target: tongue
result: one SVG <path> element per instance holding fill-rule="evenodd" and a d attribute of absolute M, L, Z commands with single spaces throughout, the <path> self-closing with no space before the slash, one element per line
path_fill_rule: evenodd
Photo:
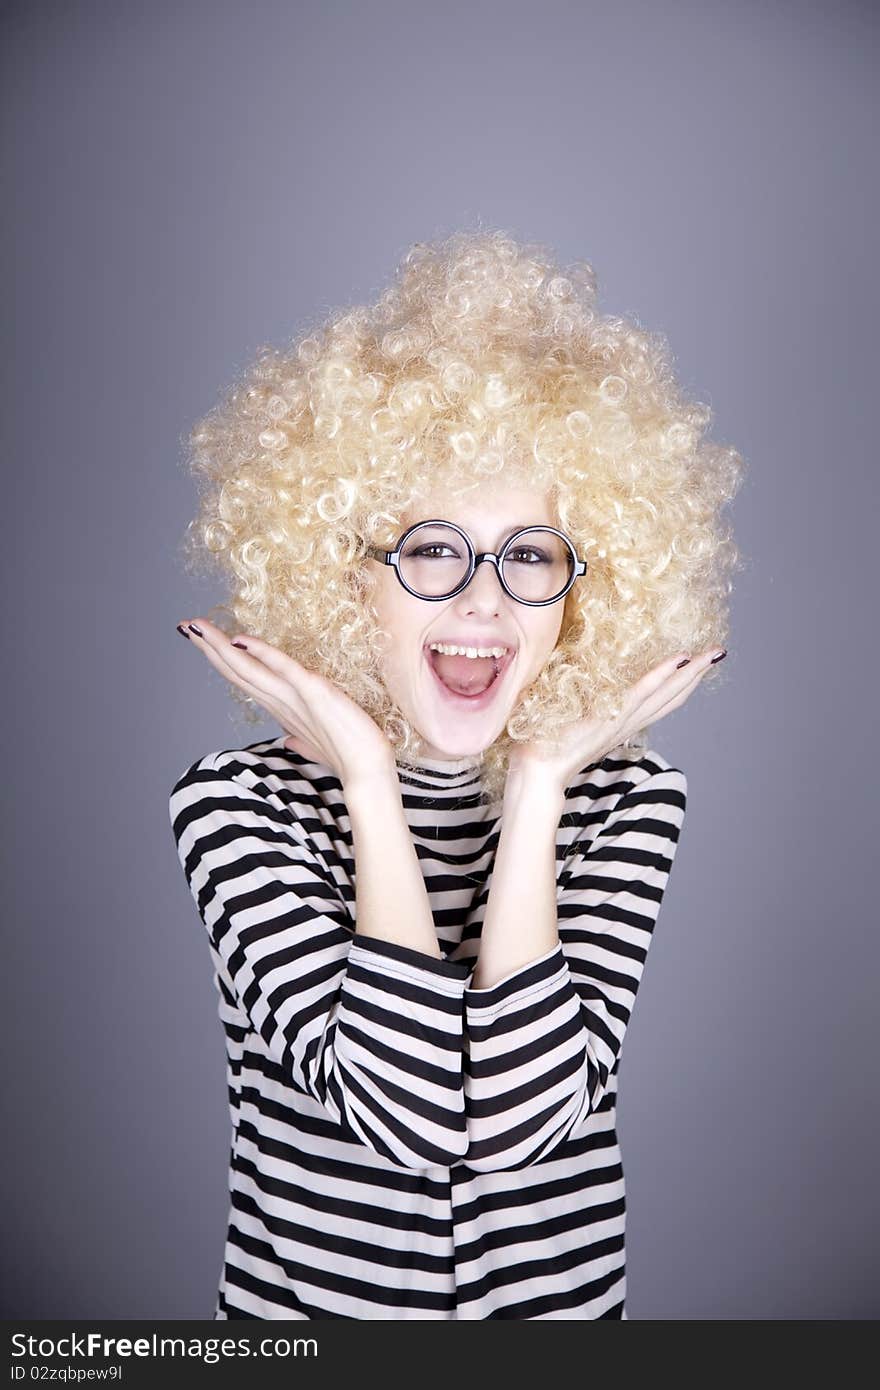
<path fill-rule="evenodd" d="M 452 656 L 434 652 L 432 655 L 436 672 L 445 685 L 455 693 L 472 696 L 482 693 L 493 682 L 496 672 L 496 663 L 493 657 L 481 658 L 470 658 L 463 656 Z"/>

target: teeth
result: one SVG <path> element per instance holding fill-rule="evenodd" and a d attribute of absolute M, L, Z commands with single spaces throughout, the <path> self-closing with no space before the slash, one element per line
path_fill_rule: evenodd
<path fill-rule="evenodd" d="M 430 644 L 429 649 L 449 656 L 461 655 L 471 658 L 481 658 L 492 657 L 497 659 L 503 657 L 508 649 L 502 646 L 489 648 L 485 647 L 465 647 L 436 642 Z"/>

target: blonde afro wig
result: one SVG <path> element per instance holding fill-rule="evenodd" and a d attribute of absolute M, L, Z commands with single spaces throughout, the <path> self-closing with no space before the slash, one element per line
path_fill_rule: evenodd
<path fill-rule="evenodd" d="M 596 308 L 596 278 L 588 262 L 560 268 L 545 247 L 519 243 L 505 232 L 475 231 L 413 246 L 401 261 L 392 285 L 374 303 L 338 312 L 283 350 L 265 346 L 217 406 L 198 422 L 188 437 L 187 461 L 199 488 L 199 510 L 182 543 L 186 568 L 193 574 L 221 571 L 229 584 L 231 619 L 215 618 L 221 626 L 256 634 L 338 684 L 378 723 L 404 766 L 417 765 L 423 741 L 388 694 L 381 675 L 381 654 L 392 637 L 380 628 L 371 597 L 366 546 L 392 547 L 401 533 L 403 515 L 435 484 L 468 490 L 500 475 L 550 491 L 559 527 L 570 536 L 588 571 L 567 594 L 559 641 L 538 678 L 521 693 L 501 737 L 478 757 L 488 795 L 500 793 L 512 741 L 551 738 L 565 723 L 587 716 L 612 717 L 631 683 L 672 652 L 726 642 L 731 574 L 742 562 L 722 513 L 743 480 L 744 463 L 737 451 L 704 440 L 712 411 L 684 397 L 674 378 L 666 339 L 622 317 L 603 315 Z M 235 686 L 231 689 L 251 725 L 265 717 Z M 643 730 L 620 748 L 637 756 L 647 747 Z M 721 672 L 713 666 L 701 684 L 716 683 Z"/>

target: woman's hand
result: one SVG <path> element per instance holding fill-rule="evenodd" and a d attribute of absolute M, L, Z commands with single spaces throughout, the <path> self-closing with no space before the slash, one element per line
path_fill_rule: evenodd
<path fill-rule="evenodd" d="M 355 702 L 330 680 L 310 670 L 260 638 L 244 635 L 231 640 L 220 628 L 203 618 L 177 625 L 182 634 L 189 637 L 223 676 L 264 707 L 289 735 L 283 745 L 309 759 L 328 766 L 345 786 L 356 779 L 386 774 L 395 768 L 394 750 L 373 720 Z"/>
<path fill-rule="evenodd" d="M 513 793 L 522 783 L 522 778 L 532 778 L 550 785 L 554 792 L 562 795 L 578 771 L 602 758 L 634 733 L 652 724 L 684 703 L 720 652 L 713 646 L 678 669 L 678 664 L 687 653 L 678 653 L 657 665 L 631 687 L 624 698 L 620 714 L 614 719 L 586 719 L 572 724 L 565 730 L 559 749 L 540 741 L 513 745 L 508 768 L 508 785 Z"/>

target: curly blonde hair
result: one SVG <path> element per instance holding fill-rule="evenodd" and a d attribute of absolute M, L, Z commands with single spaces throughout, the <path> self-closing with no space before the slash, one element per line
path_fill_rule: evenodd
<path fill-rule="evenodd" d="M 197 576 L 220 569 L 230 584 L 231 628 L 256 634 L 338 684 L 378 723 L 404 766 L 417 766 L 423 741 L 391 699 L 378 665 L 389 634 L 379 627 L 364 555 L 367 546 L 393 547 L 408 509 L 438 483 L 466 491 L 499 474 L 550 491 L 560 528 L 570 536 L 588 571 L 567 594 L 558 643 L 538 677 L 522 692 L 499 739 L 477 758 L 489 796 L 500 793 L 512 742 L 552 737 L 570 720 L 613 717 L 628 687 L 667 654 L 726 642 L 731 574 L 742 562 L 721 512 L 740 486 L 745 466 L 736 450 L 705 441 L 711 409 L 686 399 L 675 380 L 666 339 L 626 319 L 597 311 L 595 272 L 586 261 L 560 268 L 546 248 L 483 230 L 414 245 L 402 258 L 392 285 L 372 304 L 339 311 L 282 350 L 267 346 L 189 435 L 187 460 L 199 490 L 199 509 L 182 542 L 185 569 Z M 620 747 L 637 758 L 647 746 L 643 730 Z M 233 686 L 249 724 L 265 717 Z M 718 682 L 720 671 L 713 666 L 702 683 Z"/>

